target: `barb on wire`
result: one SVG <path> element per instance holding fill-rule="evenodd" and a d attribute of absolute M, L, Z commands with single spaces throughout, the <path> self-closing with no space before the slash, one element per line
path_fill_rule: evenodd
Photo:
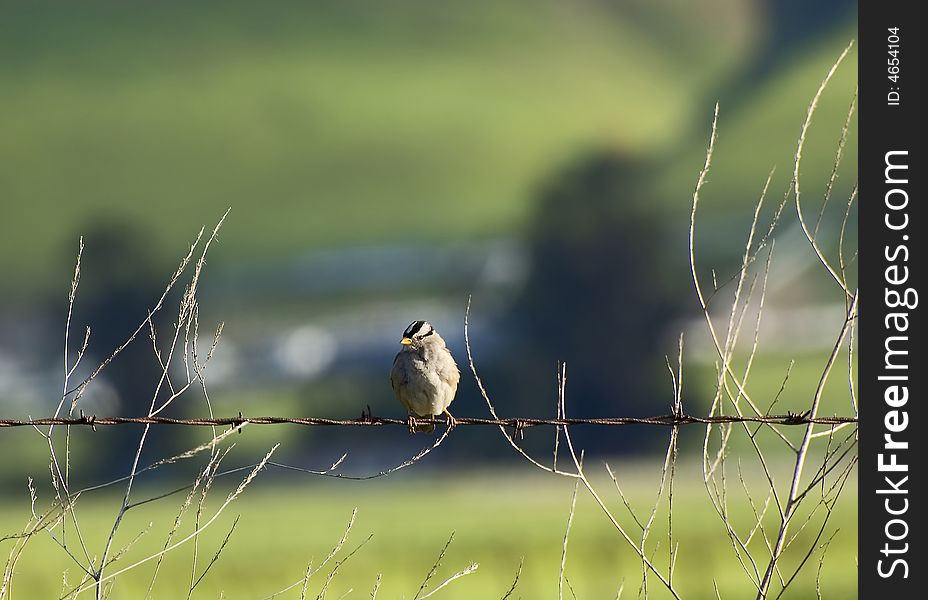
<path fill-rule="evenodd" d="M 642 417 L 564 418 L 550 419 L 520 417 L 495 419 L 456 417 L 456 426 L 495 426 L 519 430 L 539 426 L 552 426 L 559 427 L 581 425 L 616 426 L 627 425 L 654 425 L 671 427 L 696 424 L 752 423 L 783 425 L 835 425 L 858 424 L 857 416 L 813 416 L 807 412 L 798 414 L 788 412 L 782 415 L 716 415 L 701 417 L 682 413 Z M 98 427 L 131 424 L 143 425 L 220 426 L 239 427 L 246 424 L 259 425 L 293 424 L 308 426 L 374 427 L 392 425 L 409 426 L 406 419 L 367 416 L 354 419 L 331 419 L 325 418 L 264 416 L 254 417 L 174 418 L 154 416 L 138 417 L 125 417 L 119 416 L 103 417 L 83 415 L 79 417 L 63 417 L 24 419 L 0 419 L 0 428 L 8 427 L 62 425 Z M 441 425 L 446 423 L 443 418 L 434 419 L 416 418 L 419 423 Z"/>

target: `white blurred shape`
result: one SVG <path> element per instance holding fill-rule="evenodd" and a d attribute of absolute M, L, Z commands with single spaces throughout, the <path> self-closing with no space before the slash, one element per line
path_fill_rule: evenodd
<path fill-rule="evenodd" d="M 304 325 L 294 330 L 284 337 L 282 342 L 275 352 L 275 360 L 285 373 L 306 378 L 312 378 L 321 374 L 333 364 L 339 347 L 336 338 L 327 331 L 314 325 Z"/>

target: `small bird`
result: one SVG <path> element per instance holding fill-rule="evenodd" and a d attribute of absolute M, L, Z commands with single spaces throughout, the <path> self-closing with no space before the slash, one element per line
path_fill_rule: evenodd
<path fill-rule="evenodd" d="M 415 417 L 429 418 L 444 414 L 447 418 L 449 428 L 453 428 L 457 422 L 447 409 L 454 398 L 460 378 L 460 371 L 445 342 L 434 328 L 426 321 L 416 320 L 407 327 L 400 341 L 403 347 L 395 358 L 390 376 L 391 385 L 398 400 L 404 405 L 408 412 L 407 422 L 410 432 L 431 432 L 435 430 L 434 424 L 416 424 Z"/>

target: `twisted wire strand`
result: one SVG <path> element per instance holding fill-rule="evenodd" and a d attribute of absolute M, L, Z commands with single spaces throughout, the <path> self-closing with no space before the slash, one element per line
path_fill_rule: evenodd
<path fill-rule="evenodd" d="M 812 418 L 806 413 L 781 415 L 742 416 L 726 415 L 703 417 L 681 414 L 671 414 L 646 417 L 563 418 L 551 419 L 517 417 L 495 419 L 460 417 L 455 419 L 455 426 L 501 426 L 519 429 L 540 426 L 564 426 L 587 425 L 610 426 L 635 425 L 677 426 L 699 424 L 746 423 L 759 423 L 781 425 L 805 425 L 812 424 L 831 425 L 858 424 L 858 418 L 846 416 L 819 416 Z M 291 424 L 309 426 L 364 427 L 398 425 L 409 425 L 406 419 L 378 417 L 362 413 L 362 417 L 351 419 L 334 419 L 313 417 L 243 416 L 208 418 L 134 417 L 82 415 L 75 417 L 20 419 L 0 419 L 0 428 L 28 426 L 70 425 L 95 427 L 132 424 L 147 425 L 206 426 L 240 426 L 244 424 L 263 425 Z M 446 424 L 445 418 L 418 418 L 414 421 L 423 424 Z"/>

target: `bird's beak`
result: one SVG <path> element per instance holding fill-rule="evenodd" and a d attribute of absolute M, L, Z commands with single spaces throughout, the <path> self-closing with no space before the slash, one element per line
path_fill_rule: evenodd
<path fill-rule="evenodd" d="M 412 344 L 412 339 L 408 338 L 409 337 L 405 337 L 400 340 L 400 344 L 407 346 Z"/>

